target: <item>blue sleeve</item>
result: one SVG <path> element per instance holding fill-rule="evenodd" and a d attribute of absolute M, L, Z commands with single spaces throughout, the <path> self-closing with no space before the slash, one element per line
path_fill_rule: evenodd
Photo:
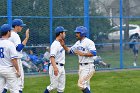
<path fill-rule="evenodd" d="M 24 45 L 22 44 L 18 44 L 18 47 L 17 45 L 16 49 L 19 53 L 24 47 Z"/>
<path fill-rule="evenodd" d="M 74 51 L 71 49 L 69 53 L 70 54 L 74 54 Z"/>
<path fill-rule="evenodd" d="M 90 53 L 92 53 L 95 57 L 97 54 L 96 50 L 91 50 Z"/>
<path fill-rule="evenodd" d="M 69 54 L 75 54 L 75 50 L 77 50 L 77 48 L 74 44 L 70 49 Z"/>

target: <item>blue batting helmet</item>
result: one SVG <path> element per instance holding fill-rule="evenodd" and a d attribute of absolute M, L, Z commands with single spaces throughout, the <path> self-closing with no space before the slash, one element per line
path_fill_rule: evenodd
<path fill-rule="evenodd" d="M 75 28 L 77 29 L 73 32 L 79 32 L 81 37 L 86 37 L 87 35 L 87 28 L 83 26 L 79 26 Z"/>

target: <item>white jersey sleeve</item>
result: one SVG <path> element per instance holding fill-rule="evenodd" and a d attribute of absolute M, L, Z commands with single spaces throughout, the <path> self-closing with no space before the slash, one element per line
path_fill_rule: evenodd
<path fill-rule="evenodd" d="M 88 49 L 89 52 L 94 53 L 92 52 L 96 51 L 95 44 L 93 41 L 89 40 L 87 49 Z"/>
<path fill-rule="evenodd" d="M 15 47 L 17 47 L 20 43 L 21 45 L 21 40 L 19 36 L 16 32 L 12 31 L 11 34 L 11 38 L 10 36 L 9 40 L 14 43 Z M 23 54 L 22 56 L 22 51 L 18 52 L 17 50 L 18 56 L 20 58 L 22 58 Z"/>
<path fill-rule="evenodd" d="M 19 36 L 16 32 L 12 31 L 11 33 L 11 37 L 8 39 L 12 42 L 13 42 L 16 47 L 19 45 L 17 44 L 21 44 L 21 40 Z"/>
<path fill-rule="evenodd" d="M 50 56 L 54 56 L 55 57 L 55 61 L 56 63 L 60 63 L 65 64 L 65 51 L 63 47 L 61 46 L 60 42 L 55 40 L 52 44 L 50 50 Z"/>
<path fill-rule="evenodd" d="M 53 42 L 50 49 L 50 56 L 52 56 L 56 57 L 57 52 L 59 48 L 58 49 L 57 43 Z"/>
<path fill-rule="evenodd" d="M 9 50 L 10 58 L 13 59 L 18 57 L 17 54 L 16 48 L 12 42 L 11 45 L 9 48 Z"/>

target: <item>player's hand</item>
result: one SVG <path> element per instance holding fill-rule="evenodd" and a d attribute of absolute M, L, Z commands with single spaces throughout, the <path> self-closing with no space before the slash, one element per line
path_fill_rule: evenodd
<path fill-rule="evenodd" d="M 84 53 L 78 50 L 75 50 L 74 52 L 75 54 L 80 56 L 84 56 Z"/>
<path fill-rule="evenodd" d="M 54 75 L 57 76 L 59 72 L 57 67 L 55 67 L 54 70 Z"/>
<path fill-rule="evenodd" d="M 17 77 L 19 78 L 21 76 L 20 72 L 16 72 Z"/>
<path fill-rule="evenodd" d="M 63 45 L 64 47 L 65 43 L 64 39 L 59 39 L 59 41 L 62 47 Z"/>
<path fill-rule="evenodd" d="M 26 37 L 28 40 L 29 36 L 29 29 L 27 29 L 25 35 L 26 33 Z"/>

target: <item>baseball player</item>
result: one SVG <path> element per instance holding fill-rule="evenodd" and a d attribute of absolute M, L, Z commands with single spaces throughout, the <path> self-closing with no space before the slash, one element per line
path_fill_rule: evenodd
<path fill-rule="evenodd" d="M 21 40 L 18 34 L 16 33 L 21 32 L 22 28 L 27 25 L 25 24 L 24 24 L 22 20 L 20 19 L 14 19 L 12 22 L 12 27 L 14 28 L 12 32 L 11 30 L 11 37 L 8 39 L 12 42 L 13 42 L 16 48 L 18 55 L 18 57 L 19 69 L 21 73 L 21 77 L 18 79 L 19 87 L 19 92 L 22 93 L 22 89 L 24 88 L 24 73 L 21 60 L 22 56 L 22 50 L 26 44 L 29 38 L 29 29 L 26 30 L 26 36 L 24 40 L 23 41 L 22 43 Z M 7 85 L 4 90 L 3 93 L 6 93 L 7 92 L 8 84 Z"/>
<path fill-rule="evenodd" d="M 0 93 L 2 93 L 3 89 L 6 84 L 6 82 L 9 86 L 10 93 L 19 93 L 17 81 L 18 77 L 20 77 L 20 73 L 18 64 L 17 59 L 18 57 L 15 45 L 10 41 L 8 39 L 11 35 L 11 26 L 7 24 L 3 24 L 1 27 L 1 31 L 0 46 Z"/>
<path fill-rule="evenodd" d="M 60 26 L 55 29 L 56 37 L 56 41 L 55 39 L 51 46 L 50 51 L 50 63 L 49 70 L 50 80 L 51 84 L 48 86 L 47 87 L 45 91 L 43 92 L 46 93 L 50 93 L 51 90 L 57 89 L 57 93 L 62 93 L 64 92 L 65 84 L 65 71 L 64 67 L 65 61 L 65 51 L 61 45 L 59 41 L 60 40 L 65 38 L 65 31 L 68 31 L 66 30 L 61 26 Z"/>
<path fill-rule="evenodd" d="M 61 41 L 60 42 L 63 47 L 67 52 L 72 53 L 76 53 L 74 54 L 78 55 L 79 61 L 79 75 L 78 86 L 82 91 L 84 93 L 90 93 L 90 80 L 94 73 L 95 73 L 94 64 L 93 65 L 94 58 L 92 57 L 96 56 L 96 50 L 94 42 L 87 38 L 86 36 L 87 32 L 87 28 L 83 26 L 78 26 L 75 31 L 76 33 L 76 38 L 79 40 L 70 48 L 69 48 L 66 46 L 65 45 L 63 40 Z"/>
<path fill-rule="evenodd" d="M 136 66 L 137 66 L 136 62 L 137 64 L 138 54 L 139 44 L 136 43 L 138 43 L 140 38 L 138 33 L 136 33 L 130 37 L 130 43 L 132 43 L 131 46 L 132 50 L 134 54 L 134 60 L 133 65 Z"/>

